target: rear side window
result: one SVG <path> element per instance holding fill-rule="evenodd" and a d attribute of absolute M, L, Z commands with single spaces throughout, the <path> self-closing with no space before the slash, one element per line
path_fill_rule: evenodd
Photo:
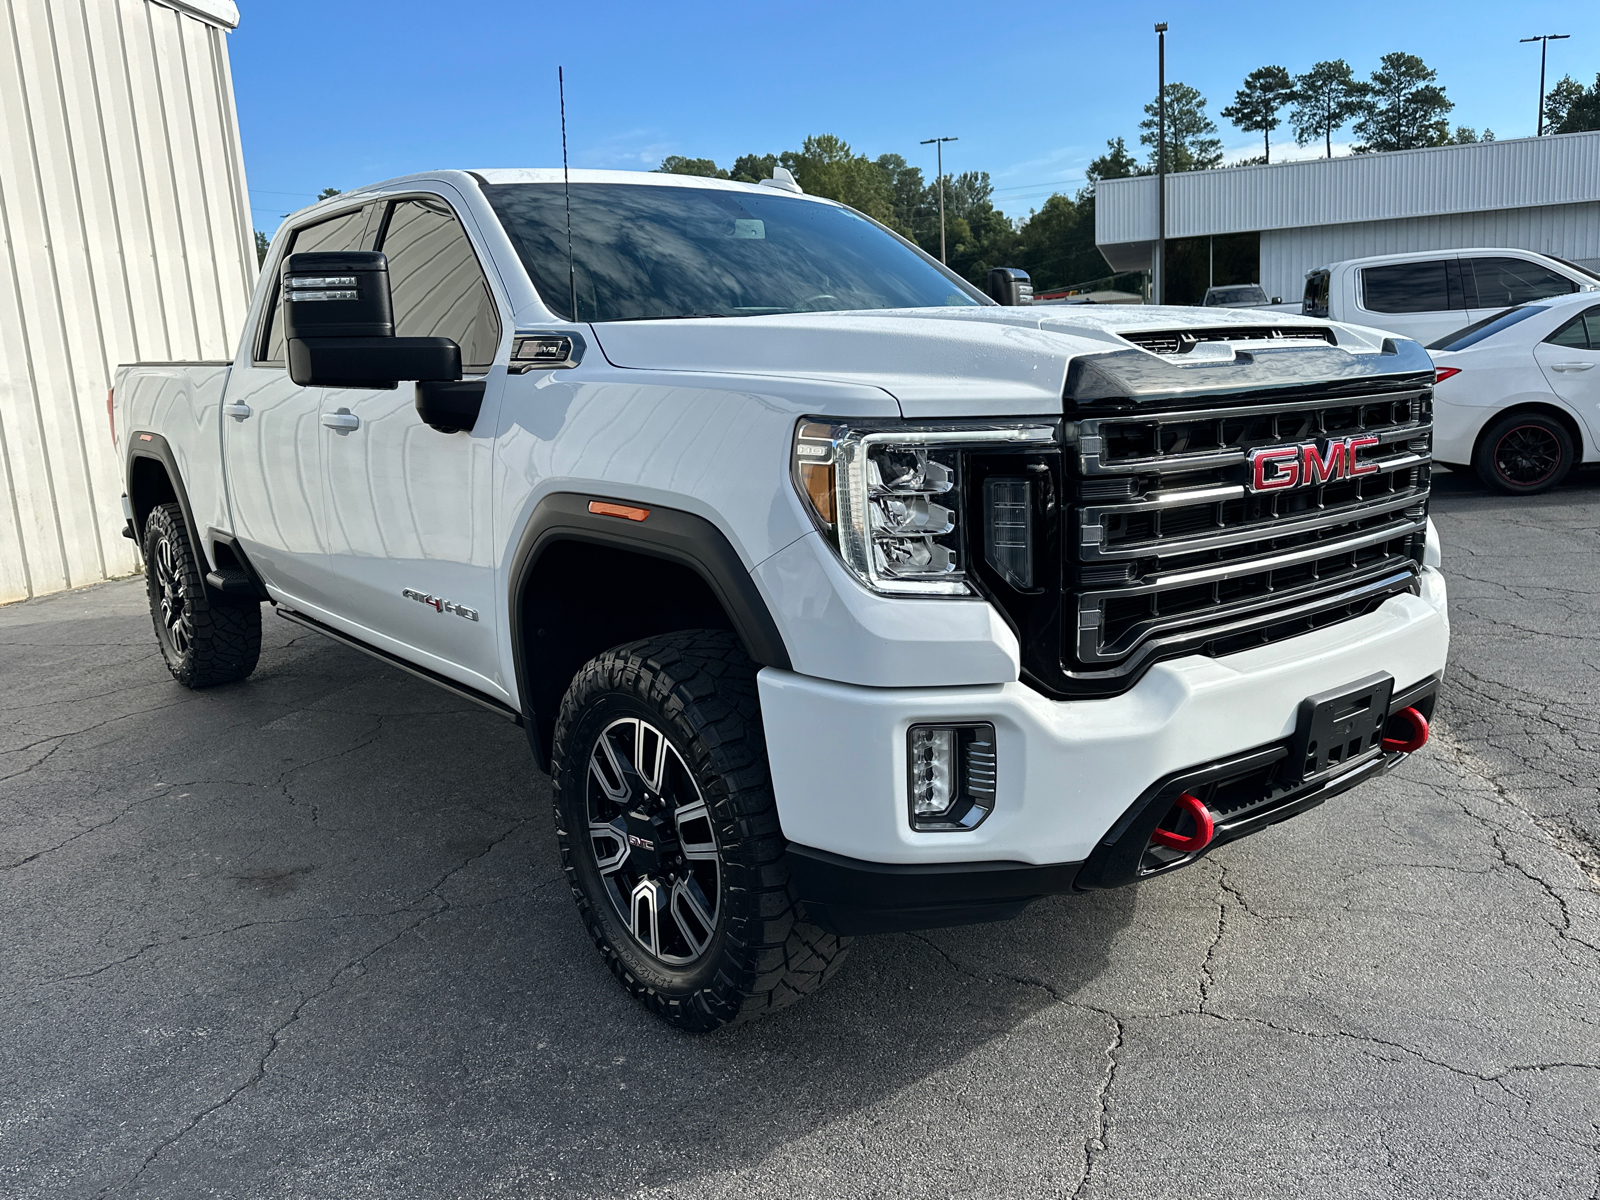
<path fill-rule="evenodd" d="M 1327 319 L 1329 315 L 1330 272 L 1325 270 L 1309 272 L 1306 282 L 1303 301 L 1303 314 Z"/>
<path fill-rule="evenodd" d="M 1569 348 L 1595 350 L 1600 350 L 1600 305 L 1573 318 L 1544 340 L 1551 344 Z"/>
<path fill-rule="evenodd" d="M 1476 258 L 1466 260 L 1476 279 L 1479 307 L 1499 307 L 1523 304 L 1553 296 L 1569 294 L 1578 290 L 1578 284 L 1550 268 L 1534 262 L 1510 258 Z"/>
<path fill-rule="evenodd" d="M 1362 269 L 1363 307 L 1372 312 L 1397 313 L 1442 312 L 1467 308 L 1458 260 L 1452 258 L 1372 267 Z"/>
<path fill-rule="evenodd" d="M 299 229 L 292 234 L 284 256 L 300 252 L 336 252 L 362 249 L 363 232 L 372 206 L 369 205 Z M 274 283 L 274 296 L 269 314 L 266 335 L 258 344 L 266 346 L 259 361 L 276 364 L 285 362 L 285 341 L 282 330 L 282 297 Z"/>
<path fill-rule="evenodd" d="M 498 311 L 474 251 L 458 219 L 444 202 L 430 199 L 406 199 L 393 204 L 379 248 L 387 255 L 397 336 L 440 336 L 452 338 L 460 347 L 464 372 L 471 374 L 485 373 L 493 363 L 501 333 Z"/>

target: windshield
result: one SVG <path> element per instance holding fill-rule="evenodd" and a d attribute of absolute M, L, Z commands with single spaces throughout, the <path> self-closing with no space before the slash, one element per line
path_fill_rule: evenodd
<path fill-rule="evenodd" d="M 1208 290 L 1204 299 L 1205 305 L 1214 306 L 1233 304 L 1266 303 L 1266 297 L 1262 288 L 1257 285 L 1214 287 Z"/>
<path fill-rule="evenodd" d="M 576 321 L 608 321 L 984 304 L 982 295 L 876 224 L 849 209 L 790 196 L 698 187 L 588 183 L 571 185 L 571 231 L 577 314 L 572 313 L 568 275 L 565 198 L 562 184 L 489 185 L 483 188 L 547 307 Z"/>
<path fill-rule="evenodd" d="M 1547 306 L 1535 305 L 1525 305 L 1519 307 L 1503 310 L 1445 336 L 1426 346 L 1428 350 L 1454 351 L 1465 349 L 1526 319 L 1547 310 Z"/>

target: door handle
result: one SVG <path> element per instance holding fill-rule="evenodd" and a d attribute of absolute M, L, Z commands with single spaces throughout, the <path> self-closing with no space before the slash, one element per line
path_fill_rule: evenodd
<path fill-rule="evenodd" d="M 1596 364 L 1589 362 L 1570 362 L 1551 364 L 1554 370 L 1565 372 L 1578 371 L 1585 371 L 1590 369 Z"/>
<path fill-rule="evenodd" d="M 321 417 L 321 424 L 332 429 L 346 431 L 357 429 L 360 425 L 360 418 L 344 407 L 332 413 L 324 413 Z"/>
<path fill-rule="evenodd" d="M 222 410 L 225 415 L 241 420 L 248 418 L 252 415 L 252 410 L 248 405 L 237 401 L 224 404 Z"/>

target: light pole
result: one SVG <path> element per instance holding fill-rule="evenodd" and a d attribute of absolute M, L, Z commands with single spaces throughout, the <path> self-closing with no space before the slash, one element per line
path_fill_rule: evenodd
<path fill-rule="evenodd" d="M 1520 39 L 1522 43 L 1541 42 L 1541 63 L 1539 92 L 1537 130 L 1536 136 L 1543 136 L 1544 114 L 1543 108 L 1545 91 L 1547 43 L 1551 40 L 1565 40 L 1572 35 L 1542 35 Z"/>
<path fill-rule="evenodd" d="M 956 137 L 938 137 L 938 138 L 922 140 L 919 144 L 936 144 L 937 174 L 939 197 L 941 244 L 941 262 L 946 263 L 945 222 L 945 212 L 942 165 L 942 143 L 960 140 Z"/>
<path fill-rule="evenodd" d="M 1153 27 L 1158 37 L 1158 135 L 1157 154 L 1158 230 L 1156 260 L 1153 265 L 1154 291 L 1154 300 L 1157 305 L 1164 303 L 1166 220 L 1166 186 L 1165 181 L 1166 169 L 1164 56 L 1164 39 L 1168 27 L 1167 23 L 1158 23 Z"/>

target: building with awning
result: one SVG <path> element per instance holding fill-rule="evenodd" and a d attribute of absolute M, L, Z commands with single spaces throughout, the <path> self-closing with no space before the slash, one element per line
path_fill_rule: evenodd
<path fill-rule="evenodd" d="M 1168 174 L 1165 263 L 1156 265 L 1158 182 L 1154 175 L 1100 181 L 1096 186 L 1096 243 L 1112 271 L 1165 271 L 1165 300 L 1177 304 L 1199 304 L 1207 286 L 1254 282 L 1288 303 L 1300 298 L 1306 271 L 1328 263 L 1379 254 L 1475 247 L 1512 247 L 1533 250 L 1600 270 L 1600 131 L 1393 152 Z"/>

